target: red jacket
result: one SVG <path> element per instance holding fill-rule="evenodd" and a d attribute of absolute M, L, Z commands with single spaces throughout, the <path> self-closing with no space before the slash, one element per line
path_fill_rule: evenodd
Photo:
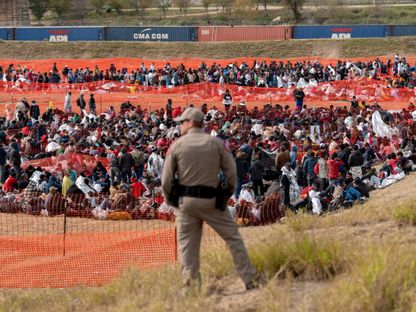
<path fill-rule="evenodd" d="M 13 192 L 14 190 L 17 186 L 17 181 L 14 177 L 10 176 L 6 179 L 6 180 L 3 186 L 3 190 L 6 192 Z"/>
<path fill-rule="evenodd" d="M 329 159 L 327 163 L 328 167 L 328 178 L 331 179 L 337 179 L 339 178 L 340 170 L 340 166 L 345 164 L 340 160 L 338 159 Z"/>
<path fill-rule="evenodd" d="M 146 190 L 146 189 L 143 184 L 139 181 L 135 181 L 130 185 L 131 189 L 131 192 L 134 198 L 137 199 L 142 196 L 142 195 Z"/>

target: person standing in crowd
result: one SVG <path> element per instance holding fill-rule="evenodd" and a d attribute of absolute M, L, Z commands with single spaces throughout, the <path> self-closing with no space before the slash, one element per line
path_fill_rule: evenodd
<path fill-rule="evenodd" d="M 229 210 L 216 206 L 216 198 L 220 181 L 219 176 L 220 171 L 224 174 L 225 183 L 225 196 L 230 197 L 233 193 L 236 182 L 236 165 L 231 153 L 225 147 L 222 141 L 207 134 L 202 131 L 204 115 L 198 108 L 190 107 L 183 112 L 175 121 L 180 123 L 181 132 L 182 136 L 172 145 L 165 161 L 162 176 L 162 186 L 165 197 L 170 205 L 177 205 L 178 242 L 180 250 L 183 277 L 185 288 L 193 284 L 200 285 L 200 248 L 203 222 L 205 222 L 215 230 L 226 242 L 232 254 L 238 272 L 245 284 L 247 290 L 251 290 L 257 286 L 255 282 L 256 271 L 251 264 L 243 241 L 239 233 L 237 225 L 231 217 Z M 180 188 L 178 203 L 171 201 L 175 186 L 175 176 L 177 177 Z"/>
<path fill-rule="evenodd" d="M 229 90 L 227 88 L 226 90 L 223 97 L 223 103 L 225 110 L 226 114 L 228 113 L 233 102 L 232 101 L 232 97 Z"/>
<path fill-rule="evenodd" d="M 307 185 L 310 186 L 311 186 L 314 181 L 316 177 L 314 170 L 317 163 L 317 160 L 313 151 L 312 150 L 307 153 L 307 156 L 303 164 L 303 170 L 306 175 Z"/>
<path fill-rule="evenodd" d="M 82 119 L 84 115 L 83 110 L 85 109 L 86 105 L 86 103 L 84 97 L 84 93 L 81 92 L 81 93 L 76 102 L 78 107 L 80 108 L 80 115 Z"/>
<path fill-rule="evenodd" d="M 172 99 L 168 99 L 166 105 L 166 114 L 167 120 L 172 120 L 173 107 L 172 104 Z"/>
<path fill-rule="evenodd" d="M 253 150 L 253 154 L 251 162 L 251 180 L 253 183 L 253 190 L 255 195 L 257 196 L 261 196 L 265 193 L 265 188 L 263 182 L 263 175 L 265 170 L 265 166 L 263 162 L 260 158 L 261 153 L 260 149 Z"/>
<path fill-rule="evenodd" d="M 11 165 L 13 169 L 16 174 L 16 178 L 19 178 L 21 173 L 21 157 L 18 143 L 14 140 L 12 140 L 9 146 L 10 146 L 10 148 L 8 154 L 8 160 Z"/>
<path fill-rule="evenodd" d="M 29 112 L 31 118 L 35 120 L 38 120 L 40 116 L 40 110 L 38 105 L 34 99 L 31 103 L 30 109 Z"/>
<path fill-rule="evenodd" d="M 237 183 L 235 191 L 235 198 L 238 199 L 240 194 L 241 190 L 243 184 L 248 182 L 248 177 L 249 165 L 246 159 L 245 154 L 243 151 L 239 150 L 236 155 L 235 162 L 236 160 L 237 176 Z"/>
<path fill-rule="evenodd" d="M 90 112 L 91 114 L 96 115 L 96 102 L 95 100 L 94 95 L 92 92 L 90 95 L 89 102 L 89 106 Z"/>
<path fill-rule="evenodd" d="M 295 101 L 296 106 L 296 110 L 301 111 L 302 111 L 305 94 L 301 87 L 297 87 L 294 91 L 293 94 Z"/>
<path fill-rule="evenodd" d="M 7 160 L 7 153 L 4 147 L 3 143 L 0 143 L 0 183 L 4 183 L 5 173 L 5 167 Z"/>
<path fill-rule="evenodd" d="M 319 186 L 319 190 L 322 191 L 328 188 L 328 168 L 327 159 L 328 157 L 326 152 L 322 150 L 319 154 L 318 162 L 315 166 L 317 172 L 314 173 L 318 176 Z"/>
<path fill-rule="evenodd" d="M 124 147 L 121 151 L 121 155 L 119 158 L 119 166 L 121 173 L 121 178 L 124 183 L 129 183 L 132 173 L 132 168 L 134 165 L 134 160 L 132 156 L 127 150 L 128 149 Z"/>
<path fill-rule="evenodd" d="M 283 170 L 281 170 L 286 163 L 291 161 L 289 152 L 287 150 L 285 145 L 282 145 L 280 148 L 279 152 L 276 156 L 275 160 L 275 164 L 278 175 L 279 176 L 281 175 L 282 171 Z"/>
<path fill-rule="evenodd" d="M 65 96 L 64 101 L 64 109 L 65 113 L 71 113 L 72 111 L 72 92 L 70 91 L 68 91 Z"/>
<path fill-rule="evenodd" d="M 290 162 L 286 162 L 282 167 L 281 169 L 282 175 L 281 173 L 280 183 L 283 189 L 283 206 L 287 209 L 291 208 L 290 199 L 290 189 L 291 183 L 294 187 L 297 183 L 296 182 L 296 175 L 295 171 L 291 168 Z"/>
<path fill-rule="evenodd" d="M 339 185 L 341 181 L 341 176 L 342 170 L 341 170 L 344 165 L 344 163 L 338 157 L 337 153 L 333 153 L 327 163 L 328 167 L 328 173 L 329 185 Z"/>
<path fill-rule="evenodd" d="M 353 145 L 353 150 L 349 156 L 348 163 L 349 168 L 353 178 L 362 178 L 362 167 L 364 164 L 364 158 L 362 154 L 359 149 L 358 145 Z"/>

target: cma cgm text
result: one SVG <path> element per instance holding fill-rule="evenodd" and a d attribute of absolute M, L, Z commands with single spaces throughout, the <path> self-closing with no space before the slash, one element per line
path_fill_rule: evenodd
<path fill-rule="evenodd" d="M 144 33 L 138 33 L 132 35 L 135 40 L 168 40 L 169 38 L 168 34 L 162 34 L 158 33 L 154 34 Z"/>

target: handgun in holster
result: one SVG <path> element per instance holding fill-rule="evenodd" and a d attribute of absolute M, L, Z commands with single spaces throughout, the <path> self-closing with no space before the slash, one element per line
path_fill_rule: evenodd
<path fill-rule="evenodd" d="M 229 196 L 228 197 L 227 192 L 223 183 L 220 183 L 217 188 L 216 200 L 215 204 L 215 208 L 221 210 L 221 211 L 225 211 L 227 208 L 227 204 Z"/>
<path fill-rule="evenodd" d="M 181 190 L 181 186 L 179 183 L 178 179 L 174 179 L 172 189 L 168 199 L 169 204 L 173 206 L 174 207 L 178 207 L 179 205 L 179 199 L 181 195 L 182 197 Z"/>

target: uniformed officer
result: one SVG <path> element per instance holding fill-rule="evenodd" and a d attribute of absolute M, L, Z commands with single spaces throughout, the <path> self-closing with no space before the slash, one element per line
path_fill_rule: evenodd
<path fill-rule="evenodd" d="M 162 176 L 162 186 L 165 198 L 168 202 L 176 179 L 181 187 L 177 215 L 177 224 L 178 242 L 185 287 L 190 285 L 193 280 L 198 286 L 200 282 L 200 247 L 202 232 L 202 223 L 205 222 L 213 228 L 226 242 L 232 254 L 237 271 L 244 282 L 248 290 L 257 286 L 254 281 L 256 272 L 249 260 L 246 249 L 237 227 L 228 210 L 217 209 L 215 204 L 220 171 L 222 171 L 226 181 L 226 195 L 228 199 L 233 193 L 236 182 L 236 166 L 232 154 L 226 150 L 222 141 L 203 132 L 202 130 L 204 115 L 198 108 L 190 107 L 173 121 L 180 122 L 181 136 L 171 147 L 165 161 Z"/>

